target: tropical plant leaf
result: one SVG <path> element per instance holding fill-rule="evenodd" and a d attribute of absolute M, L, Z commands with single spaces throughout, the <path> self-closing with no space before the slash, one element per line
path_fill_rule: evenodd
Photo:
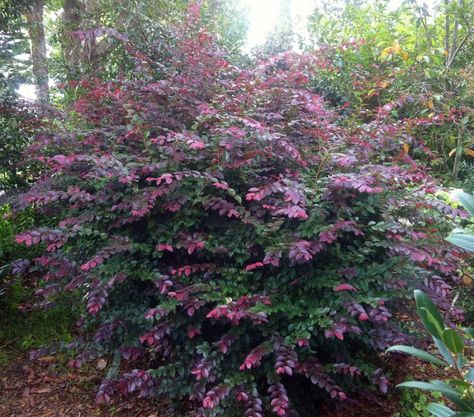
<path fill-rule="evenodd" d="M 465 328 L 464 331 L 469 335 L 471 339 L 474 339 L 474 328 Z"/>
<path fill-rule="evenodd" d="M 401 345 L 396 345 L 391 347 L 386 351 L 394 352 L 393 351 L 405 353 L 431 363 L 442 366 L 446 366 L 445 362 L 431 354 L 425 351 L 413 347 Z"/>
<path fill-rule="evenodd" d="M 420 290 L 415 290 L 414 292 L 418 313 L 425 327 L 432 336 L 442 339 L 442 331 L 445 327 L 442 317 L 439 311 L 429 297 Z"/>
<path fill-rule="evenodd" d="M 443 331 L 442 338 L 443 341 L 447 347 L 452 353 L 457 354 L 463 351 L 464 347 L 464 344 L 462 339 L 460 335 L 454 330 L 450 328 L 447 328 Z"/>
<path fill-rule="evenodd" d="M 436 345 L 438 350 L 445 360 L 449 365 L 454 367 L 456 364 L 455 358 L 452 355 L 442 340 L 435 337 L 433 337 L 433 339 Z"/>
<path fill-rule="evenodd" d="M 474 234 L 464 231 L 459 233 L 454 231 L 445 239 L 448 241 L 453 244 L 469 251 L 474 251 Z"/>
<path fill-rule="evenodd" d="M 461 398 L 461 394 L 456 389 L 445 382 L 437 380 L 435 380 L 428 382 L 414 381 L 410 381 L 397 385 L 397 387 L 403 387 L 416 388 L 429 391 L 436 391 L 441 393 L 452 402 L 456 405 L 459 410 L 464 411 L 474 411 L 474 409 L 470 403 Z"/>
<path fill-rule="evenodd" d="M 437 417 L 448 417 L 452 416 L 456 413 L 455 412 L 449 408 L 441 404 L 434 403 L 430 403 L 427 407 L 427 410 L 431 413 Z"/>
<path fill-rule="evenodd" d="M 442 393 L 446 395 L 459 395 L 459 393 L 452 387 L 449 384 L 438 381 L 425 382 L 419 381 L 407 381 L 397 385 L 397 387 L 416 388 L 424 390 L 433 391 L 437 391 Z"/>
<path fill-rule="evenodd" d="M 464 376 L 464 379 L 468 380 L 466 381 L 474 382 L 474 368 L 470 368 L 466 373 Z"/>
<path fill-rule="evenodd" d="M 448 380 L 448 382 L 451 386 L 455 387 L 461 394 L 465 389 L 470 387 L 470 383 L 469 382 L 462 379 L 452 379 Z"/>
<path fill-rule="evenodd" d="M 460 192 L 456 194 L 456 196 L 459 200 L 459 201 L 462 205 L 471 215 L 472 216 L 474 216 L 474 196 L 464 192 Z"/>

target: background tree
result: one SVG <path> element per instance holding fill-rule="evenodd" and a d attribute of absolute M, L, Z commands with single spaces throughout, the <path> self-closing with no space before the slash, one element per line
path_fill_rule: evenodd
<path fill-rule="evenodd" d="M 0 102 L 4 103 L 15 99 L 16 94 L 16 90 L 21 83 L 26 81 L 28 77 L 29 61 L 21 60 L 17 58 L 20 54 L 29 53 L 28 39 L 21 30 L 22 26 L 22 13 L 25 11 L 28 4 L 28 0 L 20 0 L 17 2 L 2 0 L 0 3 Z"/>
<path fill-rule="evenodd" d="M 38 100 L 44 103 L 49 101 L 49 79 L 47 53 L 45 30 L 43 20 L 45 1 L 43 0 L 32 0 L 25 13 L 28 25 L 28 30 L 31 46 L 31 53 L 32 69 L 36 90 L 36 95 Z"/>
<path fill-rule="evenodd" d="M 84 6 L 80 0 L 64 0 L 63 9 L 63 22 L 61 28 L 62 32 L 60 35 L 62 56 L 64 60 L 64 64 L 68 78 L 76 78 L 80 76 L 80 72 L 82 48 L 80 39 L 71 33 L 81 29 L 82 25 L 82 16 L 84 12 Z"/>
<path fill-rule="evenodd" d="M 169 49 L 174 42 L 172 32 L 173 27 L 178 26 L 184 21 L 189 0 L 179 0 L 171 2 L 163 0 L 64 0 L 62 18 L 51 22 L 52 32 L 59 34 L 51 39 L 52 47 L 52 63 L 55 78 L 59 81 L 78 80 L 92 76 L 104 79 L 113 79 L 119 77 L 136 78 L 141 72 L 137 70 L 135 57 L 127 52 L 127 43 L 122 42 L 126 37 L 135 51 L 147 55 L 158 67 L 169 60 Z M 247 24 L 245 17 L 245 8 L 238 3 L 227 0 L 207 0 L 202 2 L 201 15 L 206 24 L 216 35 L 220 43 L 228 48 L 231 54 L 240 55 L 240 49 L 245 39 Z M 103 36 L 112 30 L 117 36 Z"/>

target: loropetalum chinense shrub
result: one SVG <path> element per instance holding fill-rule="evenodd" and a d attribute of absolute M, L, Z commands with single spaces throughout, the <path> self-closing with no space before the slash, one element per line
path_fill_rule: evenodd
<path fill-rule="evenodd" d="M 17 201 L 18 209 L 33 204 L 59 220 L 56 227 L 24 231 L 15 238 L 18 243 L 44 246 L 45 254 L 30 261 L 17 261 L 15 271 L 44 270 L 43 286 L 37 292 L 46 297 L 68 290 L 84 294 L 83 336 L 75 346 L 81 353 L 71 364 L 75 366 L 110 353 L 112 366 L 98 390 L 98 401 L 111 401 L 115 395 L 137 392 L 141 396 L 162 396 L 188 400 L 190 416 L 289 415 L 304 414 L 308 404 L 325 397 L 342 402 L 353 388 L 371 384 L 386 392 L 388 382 L 375 353 L 407 340 L 394 319 L 393 300 L 409 294 L 409 287 L 424 288 L 453 321 L 463 314 L 450 305 L 451 288 L 458 280 L 457 268 L 463 252 L 442 240 L 456 211 L 433 197 L 438 188 L 429 175 L 404 152 L 404 144 L 411 141 L 404 122 L 391 123 L 383 111 L 373 123 L 348 131 L 339 126 L 337 115 L 307 86 L 325 63 L 315 55 L 283 54 L 243 71 L 229 65 L 209 34 L 202 30 L 182 34 L 167 77 L 155 82 L 112 82 L 95 85 L 75 104 L 80 128 L 42 134 L 28 152 L 49 167 L 41 180 Z"/>

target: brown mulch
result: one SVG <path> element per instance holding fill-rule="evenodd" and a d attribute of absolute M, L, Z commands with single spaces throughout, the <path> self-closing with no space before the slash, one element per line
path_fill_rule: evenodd
<path fill-rule="evenodd" d="M 96 405 L 94 398 L 95 391 L 103 376 L 102 366 L 99 362 L 88 368 L 73 371 L 61 363 L 61 359 L 51 356 L 42 358 L 40 362 L 29 361 L 23 354 L 13 352 L 7 364 L 0 364 L 0 417 L 170 417 L 165 411 L 166 407 L 150 400 L 131 398 L 123 399 L 111 405 Z M 357 393 L 345 401 L 340 403 L 336 410 L 330 408 L 334 403 L 322 406 L 321 411 L 325 417 L 391 417 L 398 411 L 401 394 L 393 386 L 407 379 L 407 377 L 420 380 L 441 379 L 445 377 L 444 371 L 411 357 L 399 355 L 387 355 L 386 359 L 393 372 L 391 380 L 392 388 L 386 395 L 369 391 Z"/>
<path fill-rule="evenodd" d="M 397 355 L 385 354 L 385 360 L 387 368 L 391 370 L 390 386 L 388 394 L 374 393 L 369 391 L 352 394 L 346 401 L 342 402 L 339 410 L 326 411 L 326 417 L 391 417 L 400 411 L 401 390 L 395 388 L 396 385 L 407 380 L 414 380 L 427 381 L 437 379 L 446 379 L 451 371 L 438 367 L 409 356 L 400 354 Z"/>
<path fill-rule="evenodd" d="M 0 417 L 166 417 L 158 411 L 159 405 L 149 401 L 130 398 L 108 406 L 98 405 L 94 401 L 95 388 L 100 382 L 102 376 L 100 371 L 93 368 L 77 371 L 72 371 L 64 366 L 54 357 L 45 357 L 42 362 L 31 362 L 23 354 L 11 353 L 7 364 L 0 364 Z"/>

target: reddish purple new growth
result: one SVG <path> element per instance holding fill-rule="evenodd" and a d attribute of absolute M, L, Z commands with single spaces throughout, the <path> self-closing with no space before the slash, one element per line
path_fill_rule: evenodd
<path fill-rule="evenodd" d="M 163 357 L 167 357 L 171 353 L 172 349 L 169 342 L 168 337 L 171 332 L 170 326 L 166 323 L 160 323 L 154 327 L 148 332 L 144 334 L 139 337 L 140 342 L 153 348 L 156 352 L 160 352 Z"/>
<path fill-rule="evenodd" d="M 278 416 L 282 417 L 287 415 L 288 408 L 289 404 L 289 400 L 285 388 L 281 383 L 270 385 L 268 390 L 270 394 L 271 398 L 271 404 L 272 409 Z"/>
<path fill-rule="evenodd" d="M 196 380 L 199 381 L 202 379 L 206 379 L 209 378 L 210 374 L 211 363 L 208 361 L 204 359 L 203 359 L 191 370 L 191 374 L 195 376 Z"/>
<path fill-rule="evenodd" d="M 204 408 L 215 408 L 219 403 L 221 401 L 229 394 L 229 390 L 227 386 L 222 384 L 216 386 L 207 392 L 203 400 L 202 404 Z"/>
<path fill-rule="evenodd" d="M 335 291 L 356 291 L 358 290 L 351 285 L 349 284 L 339 284 L 339 285 L 335 287 Z"/>
<path fill-rule="evenodd" d="M 270 347 L 267 343 L 263 343 L 250 351 L 245 358 L 243 363 L 241 364 L 239 369 L 242 371 L 251 369 L 260 366 L 262 358 L 270 352 Z"/>
<path fill-rule="evenodd" d="M 338 363 L 333 366 L 334 370 L 343 374 L 352 376 L 353 377 L 357 377 L 361 375 L 361 371 L 357 368 L 358 367 L 353 365 L 342 363 Z"/>
<path fill-rule="evenodd" d="M 23 244 L 27 246 L 36 245 L 40 243 L 43 243 L 47 245 L 47 250 L 52 252 L 57 250 L 62 247 L 65 242 L 67 241 L 68 237 L 62 230 L 56 229 L 41 228 L 36 230 L 25 232 L 17 235 L 15 239 L 17 244 Z"/>
<path fill-rule="evenodd" d="M 239 208 L 234 204 L 228 201 L 218 197 L 215 197 L 210 199 L 203 207 L 207 210 L 214 210 L 218 212 L 220 216 L 225 216 L 229 218 L 239 218 L 240 216 Z"/>
<path fill-rule="evenodd" d="M 373 374 L 371 381 L 379 386 L 379 388 L 382 393 L 386 393 L 388 389 L 389 382 L 387 377 L 383 374 L 383 370 L 381 369 L 377 369 Z"/>
<path fill-rule="evenodd" d="M 27 259 L 19 259 L 12 262 L 12 273 L 15 274 L 21 274 L 27 271 L 31 265 L 31 261 Z"/>
<path fill-rule="evenodd" d="M 388 310 L 387 308 L 383 306 L 383 301 L 382 303 L 381 301 L 382 305 L 379 306 L 375 308 L 370 309 L 369 314 L 369 320 L 376 322 L 374 323 L 387 322 L 392 316 L 392 315 Z"/>
<path fill-rule="evenodd" d="M 130 249 L 127 238 L 115 238 L 116 242 L 112 245 L 103 248 L 91 259 L 81 265 L 80 269 L 83 271 L 88 271 L 95 268 L 103 263 L 113 255 Z"/>
<path fill-rule="evenodd" d="M 229 350 L 236 338 L 234 336 L 230 335 L 224 335 L 220 340 L 215 343 L 215 344 L 223 354 L 226 354 Z"/>
<path fill-rule="evenodd" d="M 276 373 L 282 375 L 286 374 L 291 376 L 293 374 L 293 370 L 296 366 L 298 359 L 296 352 L 288 347 L 284 345 L 280 345 L 275 352 L 276 360 L 274 367 Z"/>
<path fill-rule="evenodd" d="M 331 244 L 337 240 L 340 231 L 345 232 L 352 232 L 356 236 L 363 236 L 363 233 L 354 221 L 347 221 L 339 220 L 336 224 L 332 225 L 326 230 L 320 233 L 319 239 L 321 243 Z"/>
<path fill-rule="evenodd" d="M 99 403 L 110 403 L 112 398 L 115 394 L 114 383 L 108 379 L 104 379 L 100 385 L 97 391 L 96 398 L 96 402 Z"/>
<path fill-rule="evenodd" d="M 187 276 L 191 275 L 191 273 L 194 273 L 200 271 L 207 271 L 211 272 L 215 270 L 215 265 L 213 264 L 209 264 L 205 263 L 203 264 L 199 264 L 187 265 L 180 267 L 177 269 L 171 269 L 171 274 L 180 277 L 184 275 Z"/>
<path fill-rule="evenodd" d="M 92 361 L 97 358 L 97 357 L 96 353 L 91 351 L 87 349 L 82 351 L 79 355 L 77 355 L 75 359 L 73 359 L 68 362 L 68 366 L 72 368 L 79 368 L 85 363 L 91 362 Z"/>
<path fill-rule="evenodd" d="M 124 374 L 118 382 L 118 390 L 120 394 L 125 395 L 131 393 L 138 392 L 140 397 L 151 397 L 154 393 L 156 389 L 156 382 L 147 372 L 142 370 L 134 369 L 133 371 Z M 101 391 L 99 390 L 99 396 Z"/>
<path fill-rule="evenodd" d="M 121 320 L 117 320 L 110 323 L 107 323 L 98 328 L 95 334 L 93 339 L 95 343 L 109 342 L 115 330 L 121 327 L 124 328 L 125 326 L 125 322 Z"/>
<path fill-rule="evenodd" d="M 108 292 L 106 288 L 102 286 L 98 280 L 95 280 L 92 284 L 93 288 L 88 295 L 87 300 L 87 309 L 90 314 L 94 316 L 101 310 L 105 303 L 108 296 Z"/>
<path fill-rule="evenodd" d="M 253 390 L 250 394 L 243 392 L 237 393 L 237 399 L 244 402 L 245 414 L 246 417 L 263 417 L 263 403 L 256 390 Z"/>
<path fill-rule="evenodd" d="M 369 319 L 369 315 L 367 313 L 366 309 L 360 304 L 356 302 L 352 301 L 348 304 L 347 309 L 348 313 L 349 312 L 351 316 L 357 316 L 359 320 L 364 321 L 368 320 Z"/>
<path fill-rule="evenodd" d="M 289 258 L 296 263 L 304 263 L 310 261 L 316 251 L 315 247 L 312 243 L 305 240 L 298 240 L 300 241 L 294 242 L 289 252 Z"/>
<path fill-rule="evenodd" d="M 120 350 L 121 353 L 123 358 L 127 360 L 134 361 L 138 360 L 144 356 L 144 350 L 137 348 L 130 348 L 132 347 L 127 348 L 125 347 Z"/>
<path fill-rule="evenodd" d="M 349 332 L 356 334 L 361 334 L 361 328 L 356 325 L 350 324 L 348 319 L 345 317 L 341 317 L 338 321 L 334 323 L 331 329 L 326 329 L 324 332 L 325 337 L 329 339 L 335 337 L 343 342 L 344 339 L 344 333 Z"/>
<path fill-rule="evenodd" d="M 145 315 L 143 316 L 147 319 L 159 318 L 157 319 L 159 319 L 166 316 L 168 313 L 165 309 L 157 307 L 158 308 L 153 308 L 147 311 Z"/>
<path fill-rule="evenodd" d="M 243 320 L 249 320 L 257 325 L 262 323 L 267 322 L 266 314 L 262 312 L 256 313 L 250 312 L 249 309 L 254 306 L 256 302 L 260 302 L 264 304 L 270 304 L 269 298 L 265 296 L 261 296 L 252 297 L 244 296 L 236 302 L 232 302 L 227 305 L 222 305 L 210 311 L 207 315 L 208 318 L 218 319 L 225 318 L 229 320 L 232 324 L 237 325 Z"/>
<path fill-rule="evenodd" d="M 302 363 L 298 363 L 297 372 L 304 375 L 309 378 L 313 384 L 317 384 L 328 392 L 331 398 L 345 399 L 348 396 L 343 392 L 342 388 L 335 384 L 333 380 L 323 369 L 322 365 L 315 360 Z"/>

